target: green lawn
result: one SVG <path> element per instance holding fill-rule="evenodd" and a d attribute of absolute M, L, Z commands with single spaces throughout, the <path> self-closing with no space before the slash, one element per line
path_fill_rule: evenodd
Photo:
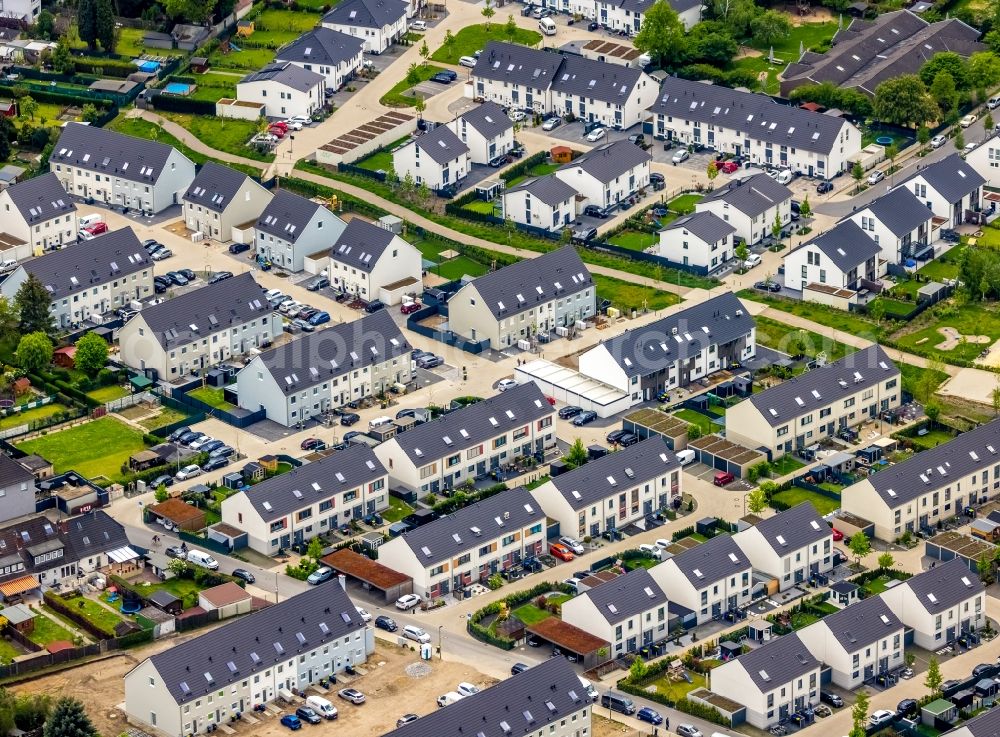
<path fill-rule="evenodd" d="M 463 208 L 473 212 L 489 215 L 494 215 L 497 211 L 497 205 L 493 201 L 483 200 L 474 200 L 462 206 Z"/>
<path fill-rule="evenodd" d="M 752 72 L 758 76 L 758 80 L 761 90 L 769 94 L 778 94 L 780 87 L 778 76 L 782 70 L 781 66 L 770 64 L 765 57 L 746 57 L 733 61 L 731 65 L 734 70 L 739 69 Z M 762 83 L 760 75 L 764 75 Z"/>
<path fill-rule="evenodd" d="M 198 593 L 204 588 L 200 586 L 192 579 L 175 577 L 153 585 L 142 586 L 140 590 L 144 595 L 149 596 L 155 591 L 160 590 L 164 590 L 183 600 L 188 593 Z"/>
<path fill-rule="evenodd" d="M 819 352 L 825 352 L 829 363 L 854 352 L 858 349 L 836 341 L 831 338 L 807 331 L 785 325 L 777 321 L 764 317 L 758 316 L 756 320 L 756 333 L 758 343 L 790 354 L 794 353 L 803 346 L 796 346 L 794 342 L 799 336 L 804 340 L 804 354 L 814 358 Z M 839 329 L 848 329 L 846 325 Z"/>
<path fill-rule="evenodd" d="M 57 402 L 44 405 L 0 418 L 0 430 L 6 430 L 21 425 L 40 421 L 48 418 L 58 413 L 67 411 L 69 407 Z"/>
<path fill-rule="evenodd" d="M 887 584 L 891 579 L 886 576 L 881 576 L 871 580 L 862 587 L 871 595 L 877 595 L 882 593 L 887 590 Z"/>
<path fill-rule="evenodd" d="M 34 631 L 29 635 L 29 639 L 39 645 L 44 647 L 55 641 L 67 641 L 72 642 L 74 635 L 66 628 L 46 616 L 39 614 L 34 619 Z"/>
<path fill-rule="evenodd" d="M 387 171 L 391 169 L 393 164 L 392 155 L 392 151 L 411 139 L 411 136 L 406 136 L 395 141 L 376 152 L 356 162 L 355 165 L 370 171 Z"/>
<path fill-rule="evenodd" d="M 630 230 L 624 230 L 609 238 L 608 242 L 631 250 L 644 251 L 645 249 L 658 243 L 659 239 L 657 234 L 640 231 Z"/>
<path fill-rule="evenodd" d="M 950 250 L 943 256 L 928 262 L 919 269 L 917 273 L 931 280 L 942 282 L 947 279 L 952 279 L 957 278 L 960 272 L 959 262 L 962 256 L 962 253 L 967 246 L 963 245 L 959 245 Z"/>
<path fill-rule="evenodd" d="M 275 50 L 266 48 L 246 48 L 240 45 L 239 40 L 235 40 L 236 45 L 240 48 L 240 51 L 231 50 L 226 54 L 219 47 L 211 53 L 208 58 L 211 67 L 216 70 L 221 70 L 225 69 L 245 73 L 259 69 L 274 60 Z"/>
<path fill-rule="evenodd" d="M 119 385 L 111 385 L 88 391 L 87 395 L 96 401 L 104 403 L 119 399 L 129 394 L 128 390 Z"/>
<path fill-rule="evenodd" d="M 413 107 L 416 103 L 416 95 L 408 94 L 415 85 L 406 78 L 404 72 L 404 78 L 393 87 L 380 99 L 380 103 L 389 107 Z M 423 64 L 417 67 L 418 84 L 430 79 L 433 75 L 443 70 L 443 68 L 432 64 Z"/>
<path fill-rule="evenodd" d="M 0 637 L 0 663 L 5 664 L 12 662 L 14 658 L 26 654 L 4 637 Z"/>
<path fill-rule="evenodd" d="M 862 147 L 866 147 L 875 142 L 877 138 L 884 137 L 888 137 L 893 139 L 893 143 L 900 149 L 913 140 L 913 136 L 909 137 L 900 134 L 893 130 L 881 127 L 877 125 L 862 126 Z"/>
<path fill-rule="evenodd" d="M 961 342 L 950 350 L 938 350 L 934 347 L 946 339 L 936 328 L 943 327 L 953 327 L 962 335 L 987 335 L 991 343 L 1000 338 L 1000 317 L 995 304 L 968 303 L 956 309 L 951 316 L 943 318 L 934 318 L 932 309 L 922 314 L 917 321 L 925 327 L 914 332 L 900 336 L 896 339 L 903 350 L 916 350 L 923 354 L 936 354 L 945 362 L 954 357 L 972 362 L 988 344 Z"/>
<path fill-rule="evenodd" d="M 511 42 L 528 46 L 535 46 L 541 41 L 542 35 L 534 30 L 519 28 L 513 38 L 509 37 L 506 32 L 505 23 L 492 23 L 488 31 L 484 24 L 471 25 L 464 28 L 454 35 L 454 42 L 440 47 L 430 56 L 431 60 L 452 65 L 458 64 L 460 56 L 471 56 L 478 50 L 483 50 L 489 41 Z"/>
<path fill-rule="evenodd" d="M 649 569 L 659 564 L 660 561 L 652 557 L 646 557 L 642 558 L 633 558 L 624 561 L 624 567 L 628 570 L 633 570 L 637 568 L 644 568 Z"/>
<path fill-rule="evenodd" d="M 301 7 L 296 10 L 276 9 L 263 10 L 253 18 L 255 33 L 249 38 L 256 39 L 259 32 L 272 33 L 282 33 L 294 34 L 292 40 L 297 38 L 305 32 L 311 30 L 320 22 L 321 14 L 308 12 Z"/>
<path fill-rule="evenodd" d="M 702 674 L 697 673 L 689 670 L 688 672 L 693 682 L 689 683 L 685 680 L 675 682 L 666 677 L 659 678 L 647 685 L 654 687 L 657 693 L 675 702 L 686 697 L 688 693 L 698 688 L 706 688 L 706 677 Z"/>
<path fill-rule="evenodd" d="M 500 177 L 504 179 L 506 188 L 510 189 L 517 186 L 530 178 L 544 176 L 553 172 L 560 168 L 563 165 L 555 163 L 547 163 L 543 162 L 535 165 L 522 174 L 511 178 Z"/>
<path fill-rule="evenodd" d="M 902 387 L 904 391 L 916 396 L 918 393 L 918 389 L 926 380 L 924 377 L 929 373 L 933 374 L 933 385 L 935 391 L 949 376 L 943 371 L 935 370 L 913 366 L 913 365 L 900 362 L 895 365 L 900 369 L 902 381 Z M 926 398 L 921 396 L 917 398 L 923 400 Z"/>
<path fill-rule="evenodd" d="M 139 424 L 150 431 L 184 420 L 189 416 L 185 413 L 165 406 L 161 406 L 161 410 L 156 416 L 146 419 L 140 420 Z"/>
<path fill-rule="evenodd" d="M 527 627 L 535 624 L 554 615 L 547 611 L 540 609 L 532 603 L 528 603 L 520 606 L 514 609 L 511 614 L 523 622 Z"/>
<path fill-rule="evenodd" d="M 189 74 L 189 78 L 195 80 L 196 90 L 187 97 L 190 99 L 215 102 L 223 98 L 236 98 L 236 84 L 241 77 L 232 75 L 208 72 L 203 74 Z"/>
<path fill-rule="evenodd" d="M 119 35 L 116 53 L 124 56 L 137 57 L 147 54 L 164 57 L 186 55 L 186 51 L 179 49 L 163 49 L 147 47 L 143 44 L 143 37 L 146 31 L 142 29 L 121 26 L 115 30 Z M 84 48 L 87 45 L 81 42 Z"/>
<path fill-rule="evenodd" d="M 111 631 L 122 621 L 121 617 L 102 604 L 83 596 L 66 601 L 66 605 L 85 618 L 93 624 Z"/>
<path fill-rule="evenodd" d="M 874 341 L 878 333 L 875 323 L 860 315 L 830 307 L 817 303 L 790 299 L 753 289 L 745 289 L 738 293 L 739 297 L 764 303 L 773 308 L 796 315 L 822 325 L 854 334 Z"/>
<path fill-rule="evenodd" d="M 273 161 L 274 154 L 261 154 L 256 149 L 245 145 L 257 132 L 257 122 L 249 120 L 227 119 L 201 115 L 161 111 L 159 114 L 179 124 L 200 140 L 215 149 L 236 155 L 265 162 Z"/>
<path fill-rule="evenodd" d="M 612 306 L 625 311 L 645 309 L 651 311 L 660 310 L 680 302 L 681 298 L 674 293 L 660 290 L 644 285 L 636 284 L 619 279 L 598 274 L 593 274 L 593 280 L 597 288 L 597 293 L 599 298 L 611 300 Z"/>
<path fill-rule="evenodd" d="M 797 612 L 791 616 L 791 625 L 794 630 L 798 630 L 815 623 L 819 621 L 820 617 L 810 612 Z"/>
<path fill-rule="evenodd" d="M 794 472 L 804 467 L 805 464 L 801 462 L 792 456 L 787 454 L 774 461 L 771 465 L 773 470 L 776 475 L 781 476 Z"/>
<path fill-rule="evenodd" d="M 807 489 L 800 487 L 794 486 L 789 489 L 778 493 L 773 496 L 774 499 L 790 506 L 794 506 L 804 501 L 810 501 L 821 516 L 825 515 L 839 508 L 840 504 L 836 501 Z"/>
<path fill-rule="evenodd" d="M 413 512 L 413 508 L 401 499 L 390 495 L 389 500 L 389 508 L 382 513 L 382 516 L 385 521 L 391 523 L 398 522 Z"/>
<path fill-rule="evenodd" d="M 667 205 L 667 209 L 682 215 L 693 213 L 695 210 L 695 205 L 703 199 L 703 195 L 695 193 L 686 193 L 679 196 L 670 201 Z"/>
<path fill-rule="evenodd" d="M 712 434 L 718 426 L 713 423 L 707 416 L 688 408 L 683 408 L 672 413 L 674 416 L 688 423 L 699 427 L 703 435 Z"/>
<path fill-rule="evenodd" d="M 920 450 L 927 450 L 949 442 L 955 438 L 957 433 L 950 430 L 938 427 L 930 430 L 924 435 L 918 435 L 914 432 L 907 435 L 910 441 Z"/>
<path fill-rule="evenodd" d="M 130 455 L 145 448 L 141 433 L 120 421 L 109 416 L 67 429 L 54 432 L 17 445 L 18 449 L 30 454 L 39 454 L 54 464 L 56 474 L 74 470 L 91 479 L 102 476 L 114 482 L 122 480 L 121 466 L 127 462 Z"/>
<path fill-rule="evenodd" d="M 487 266 L 464 255 L 459 256 L 439 264 L 431 270 L 444 278 L 451 280 L 459 279 L 466 275 L 474 277 L 480 276 L 488 272 Z"/>
<path fill-rule="evenodd" d="M 188 395 L 205 403 L 214 408 L 228 411 L 235 407 L 224 399 L 224 389 L 208 386 L 204 386 L 190 391 L 189 390 Z"/>
<path fill-rule="evenodd" d="M 799 58 L 800 44 L 804 45 L 806 50 L 825 51 L 829 46 L 833 36 L 838 31 L 838 23 L 834 21 L 816 23 L 805 23 L 798 26 L 793 26 L 790 32 L 779 42 L 772 44 L 761 44 L 752 39 L 749 45 L 763 52 L 766 57 L 773 47 L 775 58 L 786 63 L 794 62 Z"/>

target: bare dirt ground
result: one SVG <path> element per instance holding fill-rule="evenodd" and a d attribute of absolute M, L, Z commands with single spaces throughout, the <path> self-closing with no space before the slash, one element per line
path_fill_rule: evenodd
<path fill-rule="evenodd" d="M 606 718 L 592 714 L 592 728 L 591 730 L 593 737 L 639 737 L 641 733 L 639 731 L 618 722 L 614 722 Z"/>

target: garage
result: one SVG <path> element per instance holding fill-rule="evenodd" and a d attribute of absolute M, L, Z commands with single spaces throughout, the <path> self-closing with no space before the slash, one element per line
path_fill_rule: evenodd
<path fill-rule="evenodd" d="M 693 450 L 700 462 L 714 469 L 721 471 L 728 471 L 738 478 L 746 478 L 748 469 L 767 460 L 766 455 L 756 450 L 751 450 L 727 440 L 717 435 L 710 435 L 691 441 L 688 445 L 688 449 Z"/>
<path fill-rule="evenodd" d="M 565 655 L 573 655 L 583 666 L 583 670 L 590 670 L 608 659 L 607 655 L 600 657 L 599 652 L 603 649 L 606 653 L 610 652 L 610 643 L 599 638 L 578 627 L 567 623 L 556 617 L 549 617 L 526 628 L 528 633 L 557 647 Z"/>
<path fill-rule="evenodd" d="M 562 403 L 578 406 L 585 410 L 593 411 L 601 418 L 607 418 L 629 409 L 632 403 L 629 395 L 566 367 L 538 358 L 516 368 L 515 379 L 519 384 L 533 382 L 539 387 L 542 392 Z"/>

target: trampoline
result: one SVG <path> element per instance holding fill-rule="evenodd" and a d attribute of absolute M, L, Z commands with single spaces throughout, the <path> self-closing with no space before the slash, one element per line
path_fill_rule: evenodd
<path fill-rule="evenodd" d="M 142 600 L 136 592 L 129 590 L 123 592 L 120 610 L 121 614 L 135 614 L 143 608 Z"/>
<path fill-rule="evenodd" d="M 878 145 L 885 146 L 889 146 L 893 144 L 894 139 L 890 136 L 881 136 L 877 138 L 876 137 L 875 141 Z"/>

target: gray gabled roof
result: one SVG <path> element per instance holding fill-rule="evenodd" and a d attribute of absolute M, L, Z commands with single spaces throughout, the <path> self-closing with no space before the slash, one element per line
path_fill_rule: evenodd
<path fill-rule="evenodd" d="M 668 598 L 646 568 L 640 567 L 588 590 L 581 595 L 587 597 L 609 624 L 614 625 L 636 615 L 658 606 L 665 606 Z"/>
<path fill-rule="evenodd" d="M 569 54 L 563 57 L 563 63 L 553 78 L 550 88 L 554 92 L 621 105 L 628 101 L 634 89 L 645 79 L 646 84 L 655 84 L 650 78 L 646 77 L 641 70 L 634 68 Z"/>
<path fill-rule="evenodd" d="M 880 246 L 853 220 L 847 219 L 841 221 L 825 232 L 799 246 L 796 250 L 816 247 L 833 262 L 836 267 L 845 274 L 865 264 L 868 260 L 876 257 L 880 252 Z"/>
<path fill-rule="evenodd" d="M 6 489 L 16 485 L 27 484 L 34 486 L 34 475 L 26 468 L 6 454 L 0 452 L 0 489 Z"/>
<path fill-rule="evenodd" d="M 591 350 L 606 349 L 628 376 L 645 375 L 659 371 L 675 362 L 698 354 L 709 344 L 723 345 L 749 334 L 754 328 L 754 321 L 734 293 L 724 292 L 718 296 L 679 311 L 646 326 L 628 330 L 601 343 Z"/>
<path fill-rule="evenodd" d="M 403 533 L 401 537 L 413 553 L 420 565 L 427 567 L 457 557 L 472 548 L 489 544 L 493 540 L 519 531 L 545 519 L 544 513 L 528 491 L 522 487 L 516 487 L 460 509 L 429 523 Z"/>
<path fill-rule="evenodd" d="M 563 56 L 559 54 L 530 48 L 526 46 L 491 40 L 486 46 L 470 74 L 471 78 L 479 78 L 527 85 L 535 89 L 548 90 L 563 60 Z"/>
<path fill-rule="evenodd" d="M 624 493 L 636 486 L 640 486 L 678 467 L 679 463 L 674 453 L 670 451 L 662 437 L 657 435 L 600 458 L 591 461 L 551 479 L 552 484 L 574 510 L 584 509 L 617 494 Z"/>
<path fill-rule="evenodd" d="M 210 284 L 182 294 L 142 310 L 141 316 L 162 348 L 168 350 L 200 340 L 220 331 L 234 328 L 255 320 L 265 320 L 272 312 L 257 283 L 249 273 L 244 273 L 214 284 Z"/>
<path fill-rule="evenodd" d="M 303 92 L 308 91 L 325 80 L 324 76 L 289 62 L 282 62 L 269 64 L 257 71 L 251 73 L 242 78 L 238 84 L 242 84 L 258 82 L 273 82 Z"/>
<path fill-rule="evenodd" d="M 575 189 L 553 174 L 548 174 L 525 182 L 505 191 L 505 195 L 511 195 L 520 192 L 526 192 L 550 207 L 555 207 L 566 201 L 571 201 L 577 194 Z"/>
<path fill-rule="evenodd" d="M 542 731 L 549 725 L 555 725 L 589 706 L 589 699 L 573 666 L 564 658 L 557 657 L 545 660 L 527 670 L 441 709 L 428 713 L 411 723 L 387 733 L 385 737 L 505 737 L 522 736 Z"/>
<path fill-rule="evenodd" d="M 721 534 L 699 545 L 675 555 L 661 566 L 672 562 L 689 581 L 696 590 L 701 590 L 731 576 L 735 576 L 751 569 L 751 563 L 731 535 Z"/>
<path fill-rule="evenodd" d="M 231 204 L 248 177 L 243 173 L 208 160 L 202 167 L 193 180 L 183 198 L 191 204 L 200 205 L 212 211 L 223 212 Z"/>
<path fill-rule="evenodd" d="M 442 124 L 412 141 L 409 145 L 414 145 L 418 147 L 440 165 L 444 165 L 468 153 L 470 149 L 450 128 Z"/>
<path fill-rule="evenodd" d="M 137 272 L 152 268 L 152 261 L 129 226 L 100 235 L 92 240 L 72 244 L 24 263 L 22 267 L 30 274 L 36 276 L 49 292 L 53 301 L 118 280 Z"/>
<path fill-rule="evenodd" d="M 275 57 L 277 61 L 319 65 L 335 67 L 353 61 L 363 52 L 364 40 L 326 27 L 319 26 L 301 35 L 294 41 L 279 49 Z"/>
<path fill-rule="evenodd" d="M 322 24 L 328 24 L 379 29 L 385 26 L 392 25 L 405 16 L 409 4 L 404 0 L 346 0 L 337 5 L 322 18 Z"/>
<path fill-rule="evenodd" d="M 626 140 L 619 140 L 596 147 L 577 159 L 561 167 L 556 173 L 580 169 L 589 174 L 599 182 L 606 185 L 638 166 L 651 161 L 651 155 L 641 147 Z"/>
<path fill-rule="evenodd" d="M 477 278 L 463 288 L 474 288 L 486 306 L 496 318 L 501 319 L 535 308 L 539 303 L 547 302 L 555 298 L 565 298 L 583 290 L 594 288 L 593 279 L 574 247 L 567 245 L 534 258 L 524 259 Z"/>
<path fill-rule="evenodd" d="M 768 693 L 785 685 L 820 668 L 821 664 L 811 653 L 795 632 L 774 639 L 720 667 L 735 667 L 736 662 L 742 666 L 761 693 Z"/>
<path fill-rule="evenodd" d="M 917 177 L 921 177 L 949 203 L 954 203 L 985 184 L 986 180 L 956 152 L 944 158 L 919 169 L 898 186 L 911 186 Z"/>
<path fill-rule="evenodd" d="M 678 218 L 667 226 L 664 230 L 668 232 L 676 230 L 686 230 L 706 243 L 715 244 L 736 232 L 736 228 L 713 213 L 706 211 L 702 211 Z"/>
<path fill-rule="evenodd" d="M 963 433 L 946 443 L 936 446 L 869 476 L 867 480 L 890 509 L 894 509 L 908 503 L 933 489 L 937 489 L 1000 463 L 1000 420 L 995 420 Z M 849 494 L 851 486 L 844 492 Z"/>
<path fill-rule="evenodd" d="M 50 165 L 59 164 L 82 168 L 105 175 L 150 184 L 155 183 L 164 169 L 170 156 L 174 151 L 173 147 L 159 142 L 127 136 L 108 129 L 71 122 L 64 125 L 50 157 Z"/>
<path fill-rule="evenodd" d="M 751 396 L 747 399 L 773 428 L 796 420 L 801 416 L 834 405 L 866 388 L 875 386 L 899 374 L 899 370 L 881 347 L 874 345 L 848 355 L 828 365 L 816 368 Z"/>
<path fill-rule="evenodd" d="M 44 222 L 59 216 L 75 212 L 77 208 L 54 173 L 49 172 L 39 176 L 28 179 L 8 187 L 6 191 L 12 202 L 29 226 Z"/>
<path fill-rule="evenodd" d="M 872 596 L 826 616 L 821 621 L 829 630 L 848 654 L 856 652 L 903 628 L 903 625 L 881 597 Z"/>
<path fill-rule="evenodd" d="M 768 518 L 763 519 L 753 527 L 738 534 L 746 534 L 755 529 L 778 556 L 784 556 L 799 549 L 831 537 L 831 528 L 818 514 L 815 508 L 810 502 L 806 501 Z"/>
<path fill-rule="evenodd" d="M 749 138 L 767 143 L 829 155 L 839 143 L 840 132 L 850 123 L 843 119 L 777 103 L 769 96 L 671 76 L 663 81 L 659 98 L 649 109 L 651 113 L 739 131 Z"/>
<path fill-rule="evenodd" d="M 430 422 L 413 427 L 393 439 L 415 466 L 420 467 L 497 436 L 554 414 L 554 410 L 540 390 L 533 382 L 528 382 L 483 400 L 445 414 Z"/>
<path fill-rule="evenodd" d="M 943 734 L 942 737 L 1000 737 L 1000 708 L 991 708 L 962 724 L 958 727 Z"/>
<path fill-rule="evenodd" d="M 256 230 L 269 234 L 288 242 L 294 243 L 311 221 L 318 210 L 323 209 L 323 206 L 286 189 L 278 189 L 259 217 L 255 225 Z"/>
<path fill-rule="evenodd" d="M 501 106 L 494 102 L 487 101 L 461 115 L 459 119 L 465 121 L 467 125 L 473 128 L 487 140 L 491 140 L 513 128 L 513 123 Z"/>
<path fill-rule="evenodd" d="M 868 204 L 866 209 L 896 236 L 902 237 L 910 233 L 929 221 L 933 216 L 931 210 L 913 194 L 911 190 L 905 187 L 897 187 Z"/>
<path fill-rule="evenodd" d="M 365 629 L 365 624 L 348 595 L 335 582 L 324 586 L 308 587 L 301 593 L 200 635 L 175 644 L 149 659 L 175 702 L 181 704 L 199 699 L 267 670 L 326 643 L 332 643 Z"/>
<path fill-rule="evenodd" d="M 937 614 L 947 609 L 957 606 L 968 599 L 984 592 L 985 588 L 978 575 L 972 574 L 962 559 L 956 557 L 912 577 L 901 584 L 911 590 L 916 598 L 929 614 Z"/>
<path fill-rule="evenodd" d="M 269 522 L 290 514 L 309 505 L 333 498 L 343 492 L 359 488 L 385 476 L 387 472 L 370 447 L 365 444 L 351 444 L 346 448 L 318 461 L 308 463 L 256 485 L 242 492 L 263 520 Z M 359 501 L 366 495 L 363 487 Z"/>
<path fill-rule="evenodd" d="M 788 188 L 765 174 L 761 173 L 749 177 L 733 180 L 709 193 L 695 207 L 699 208 L 708 203 L 718 201 L 725 202 L 751 218 L 759 216 L 777 204 L 791 199 L 793 193 Z"/>
<path fill-rule="evenodd" d="M 344 264 L 364 272 L 370 272 L 377 265 L 383 254 L 396 236 L 391 230 L 369 222 L 363 219 L 355 217 L 350 220 L 330 251 L 330 259 Z"/>
<path fill-rule="evenodd" d="M 410 345 L 387 310 L 381 310 L 352 321 L 336 324 L 314 333 L 306 333 L 294 340 L 260 354 L 259 358 L 285 395 L 295 393 L 359 369 L 400 357 L 407 361 Z"/>

